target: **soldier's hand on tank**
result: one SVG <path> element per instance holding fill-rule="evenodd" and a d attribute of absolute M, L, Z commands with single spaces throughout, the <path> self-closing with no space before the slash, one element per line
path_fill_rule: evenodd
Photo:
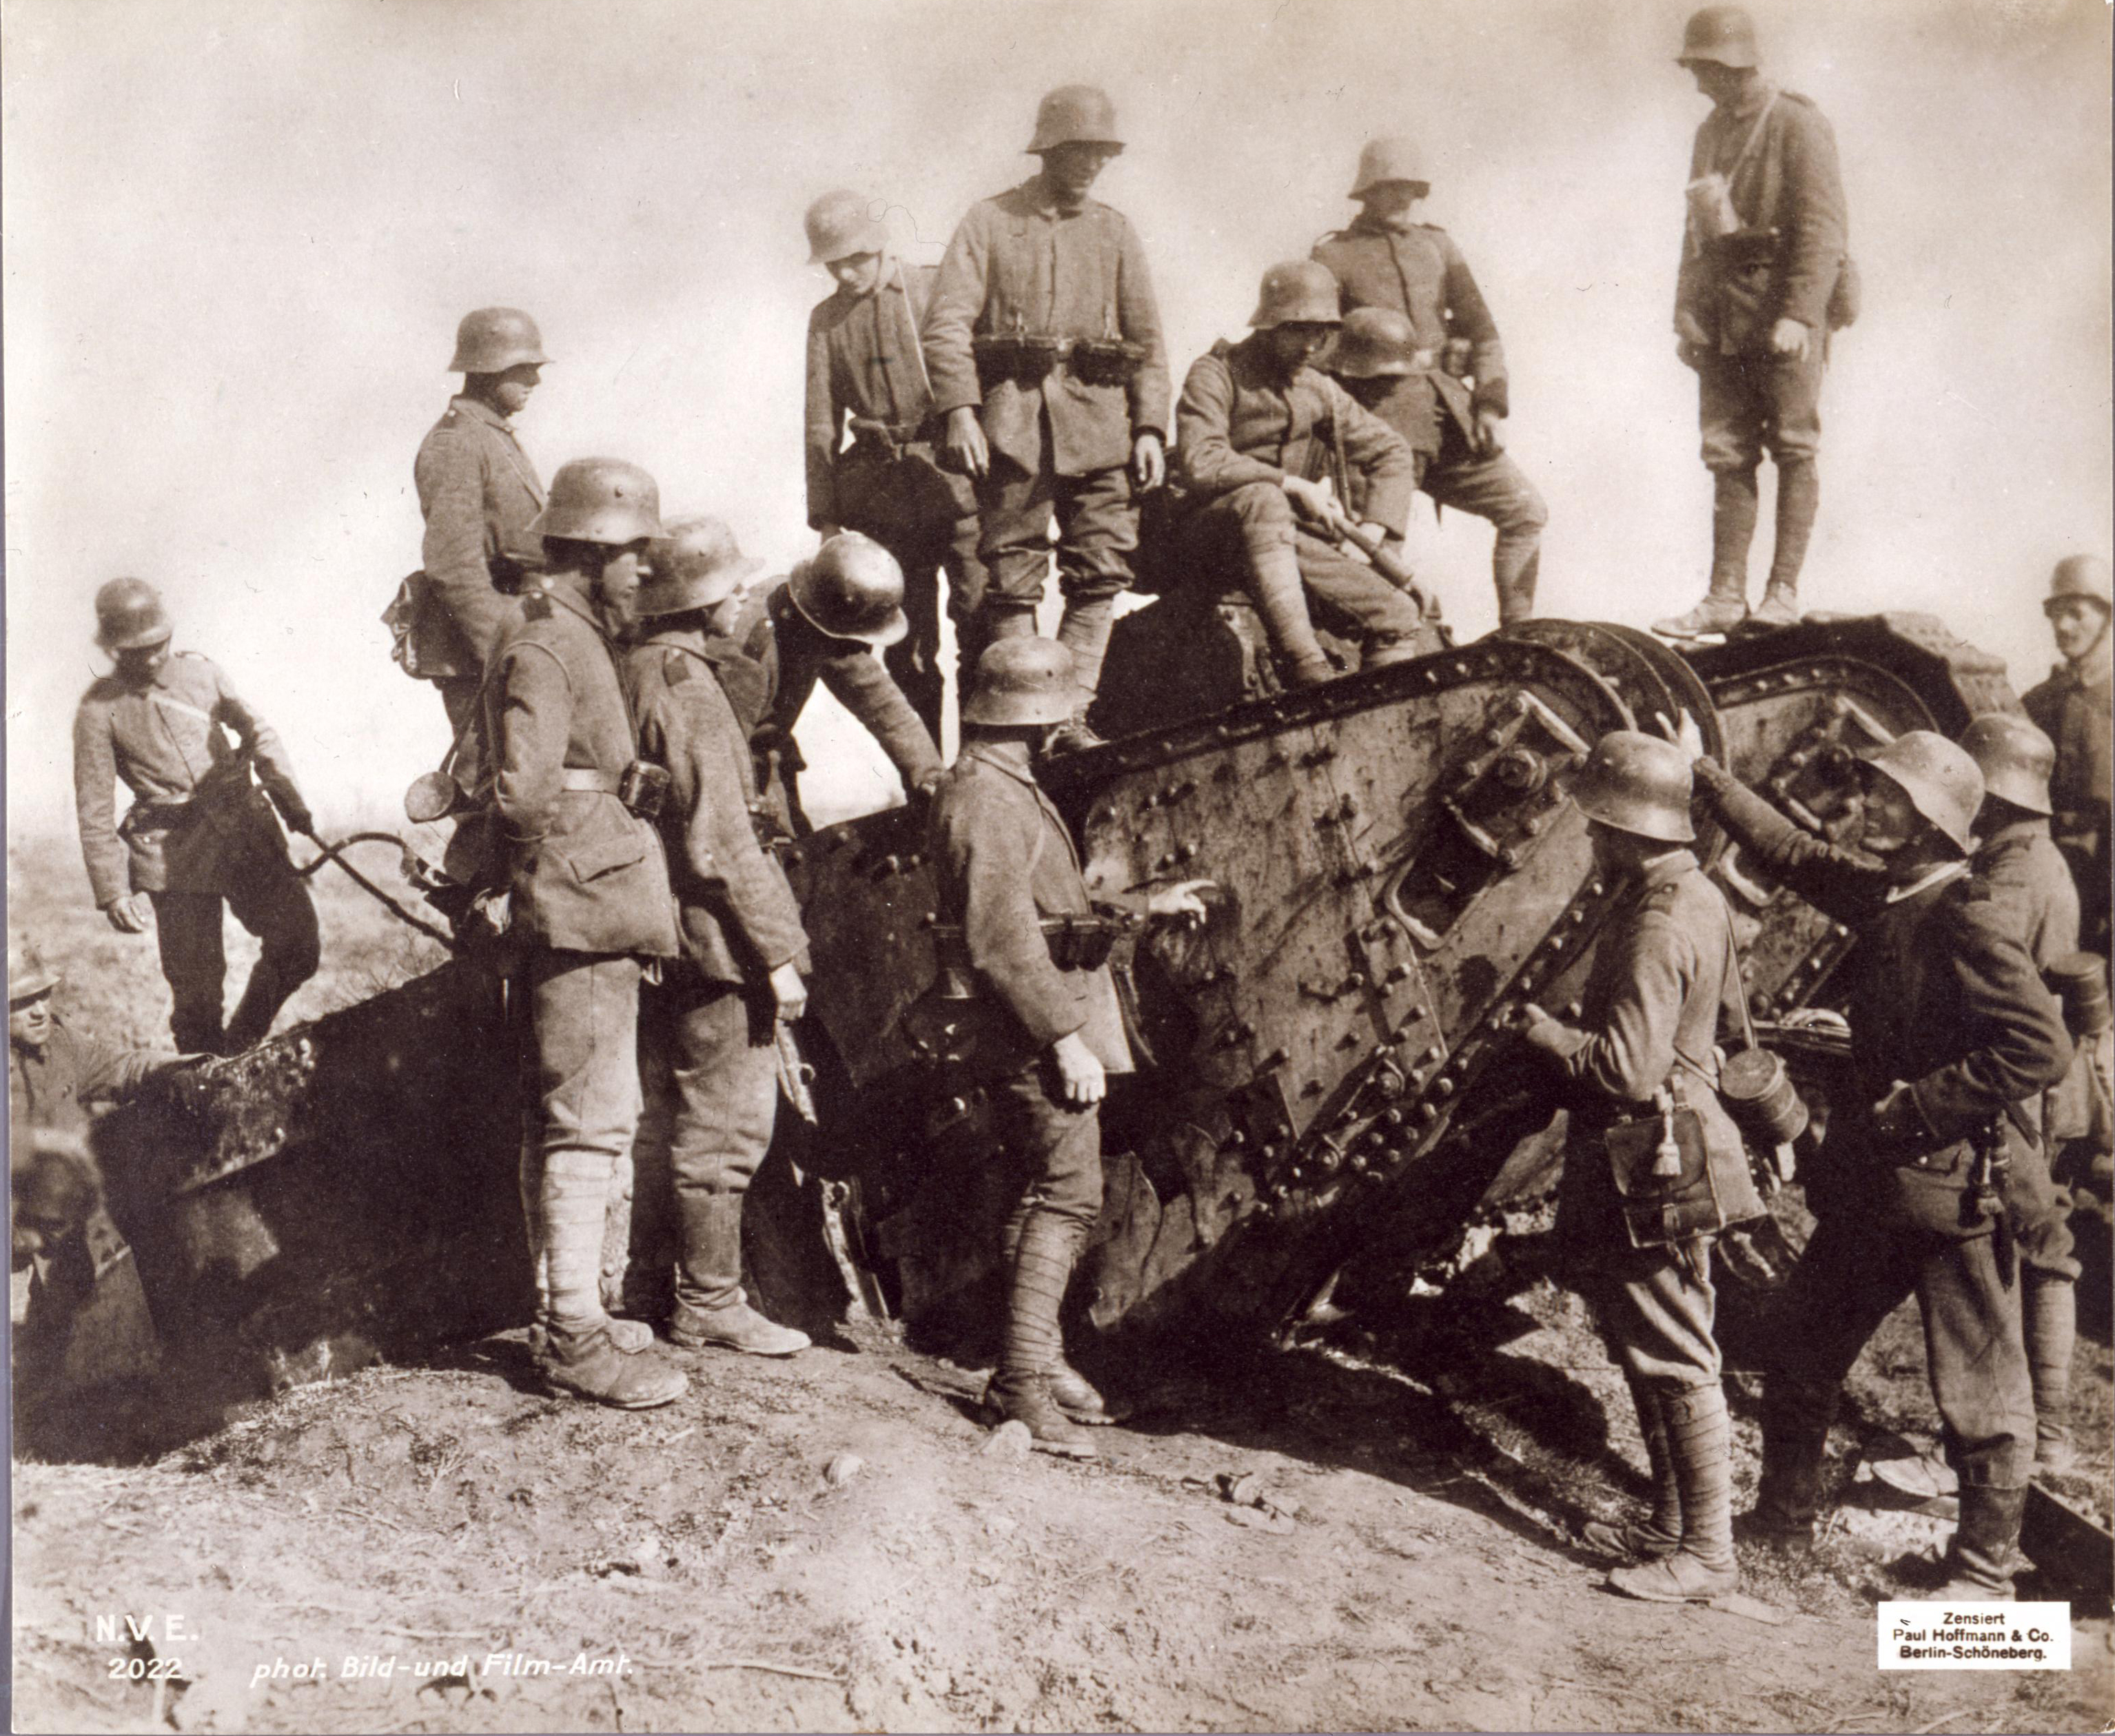
<path fill-rule="evenodd" d="M 979 479 L 989 474 L 990 466 L 989 448 L 973 406 L 961 406 L 947 413 L 944 446 L 952 465 L 962 473 Z"/>
<path fill-rule="evenodd" d="M 153 923 L 153 907 L 149 896 L 144 893 L 134 893 L 118 898 L 105 907 L 105 914 L 112 927 L 120 932 L 135 935 L 148 932 Z"/>
<path fill-rule="evenodd" d="M 790 961 L 773 969 L 768 980 L 777 1002 L 777 1015 L 785 1023 L 796 1022 L 805 1013 L 808 998 L 807 988 L 795 965 Z"/>
<path fill-rule="evenodd" d="M 1530 1002 L 1516 1009 L 1512 1018 L 1512 1027 L 1532 1047 L 1554 1054 L 1562 1054 L 1565 1045 L 1562 1039 L 1568 1027 L 1539 1006 Z"/>
<path fill-rule="evenodd" d="M 1138 491 L 1149 494 L 1163 487 L 1167 477 L 1167 462 L 1164 445 L 1159 435 L 1149 430 L 1138 434 L 1134 442 L 1131 462 L 1132 479 Z"/>
<path fill-rule="evenodd" d="M 1187 925 L 1196 926 L 1206 920 L 1209 913 L 1201 895 L 1204 892 L 1217 890 L 1215 881 L 1200 878 L 1155 890 L 1149 895 L 1148 912 L 1151 916 L 1163 918 L 1181 918 Z"/>
<path fill-rule="evenodd" d="M 1106 1094 L 1106 1075 L 1102 1063 L 1076 1031 L 1060 1038 L 1053 1045 L 1052 1054 L 1059 1073 L 1062 1095 L 1067 1103 L 1083 1108 L 1099 1103 Z"/>
<path fill-rule="evenodd" d="M 1503 452 L 1506 448 L 1504 418 L 1494 410 L 1480 406 L 1475 411 L 1476 448 L 1480 455 L 1489 457 Z"/>
<path fill-rule="evenodd" d="M 1791 318 L 1780 318 L 1773 325 L 1770 334 L 1770 343 L 1773 352 L 1782 359 L 1804 361 L 1808 355 L 1810 340 L 1810 329 L 1804 323 Z"/>
<path fill-rule="evenodd" d="M 1692 765 L 1706 754 L 1706 746 L 1700 728 L 1692 716 L 1685 710 L 1678 714 L 1679 723 L 1670 721 L 1664 713 L 1654 713 L 1655 721 L 1662 734 L 1681 750 Z"/>

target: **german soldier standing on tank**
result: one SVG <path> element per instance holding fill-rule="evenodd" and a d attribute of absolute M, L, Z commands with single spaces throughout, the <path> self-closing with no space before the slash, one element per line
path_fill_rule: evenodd
<path fill-rule="evenodd" d="M 1414 209 L 1430 189 L 1417 146 L 1400 137 L 1374 139 L 1363 149 L 1351 197 L 1363 207 L 1349 227 L 1324 237 L 1312 251 L 1340 282 L 1342 311 L 1384 307 L 1405 315 L 1413 329 L 1415 372 L 1426 389 L 1396 396 L 1397 429 L 1422 457 L 1421 487 L 1436 503 L 1489 520 L 1494 526 L 1493 577 L 1502 623 L 1532 616 L 1546 506 L 1538 491 L 1504 448 L 1510 389 L 1499 333 L 1459 246 L 1443 229 L 1413 220 Z"/>
<path fill-rule="evenodd" d="M 1743 1528 L 1782 1549 L 1810 1545 L 1827 1435 L 1844 1378 L 1874 1330 L 1910 1293 L 1918 1297 L 1945 1454 L 1960 1482 L 1960 1517 L 1933 1595 L 1951 1600 L 2006 1598 L 2034 1454 L 2035 1410 L 1997 1173 L 2027 1154 L 2016 1108 L 2058 1083 L 2071 1063 L 2072 1043 L 2007 909 L 1970 870 L 1972 828 L 1985 794 L 1981 772 L 1966 751 L 1931 732 L 1900 734 L 1865 762 L 1863 830 L 1853 851 L 1799 829 L 1709 757 L 1695 758 L 1696 778 L 1732 832 L 1783 885 L 1857 933 L 1848 967 L 1851 1063 L 1820 1155 L 1807 1169 L 1807 1201 L 1820 1221 L 1785 1291 L 1764 1392 L 1762 1482 Z"/>
<path fill-rule="evenodd" d="M 1022 1172 L 1023 1195 L 1006 1229 L 1006 1315 L 1002 1354 L 989 1400 L 1003 1419 L 1021 1421 L 1044 1448 L 1089 1457 L 1094 1449 L 1070 1418 L 1108 1421 L 1099 1394 L 1065 1362 L 1060 1314 L 1071 1274 L 1100 1210 L 1103 1188 L 1098 1113 L 1108 1074 L 1132 1070 L 1114 985 L 1106 964 L 1055 956 L 1044 919 L 1090 917 L 1094 912 L 1069 832 L 1034 778 L 1033 760 L 1051 733 L 1074 715 L 1076 687 L 1069 654 L 1062 645 L 1030 637 L 999 640 L 982 654 L 963 713 L 965 746 L 938 789 L 931 821 L 941 923 L 958 927 L 965 962 L 993 1006 L 976 1065 L 989 1076 L 999 1141 Z M 1138 916 L 1204 916 L 1199 893 L 1211 883 L 1191 880 L 1121 901 Z"/>
<path fill-rule="evenodd" d="M 1609 1583 L 1631 1596 L 1656 1601 L 1709 1601 L 1737 1587 L 1732 1530 L 1731 1425 L 1723 1391 L 1709 1263 L 1714 1228 L 1705 1219 L 1677 1238 L 1636 1234 L 1626 1196 L 1640 1182 L 1615 1174 L 1613 1126 L 1672 1127 L 1656 1100 L 1694 1110 L 1701 1132 L 1709 1195 L 1719 1206 L 1717 1228 L 1761 1215 L 1740 1136 L 1718 1101 L 1716 1045 L 1722 1008 L 1741 993 L 1728 910 L 1691 851 L 1691 773 L 1679 746 L 1631 731 L 1615 731 L 1599 740 L 1571 793 L 1588 824 L 1596 869 L 1626 889 L 1600 939 L 1576 1027 L 1530 1005 L 1521 1026 L 1528 1043 L 1557 1059 L 1569 1086 L 1570 1130 L 1560 1194 L 1560 1232 L 1577 1256 L 1583 1285 L 1631 1389 L 1653 1474 L 1654 1509 L 1643 1522 L 1585 1527 L 1588 1545 L 1619 1561 Z"/>
<path fill-rule="evenodd" d="M 1127 220 L 1086 195 L 1107 164 L 1123 149 L 1109 97 L 1094 87 L 1068 85 L 1043 98 L 1029 152 L 1042 158 L 1040 172 L 1011 191 L 974 204 L 955 233 L 943 259 L 923 333 L 936 408 L 945 416 L 948 461 L 975 480 L 988 581 L 974 643 L 1033 633 L 1048 559 L 1048 524 L 1056 513 L 1059 581 L 1066 604 L 1058 636 L 1071 654 L 1080 693 L 1056 745 L 1062 750 L 1094 743 L 1083 720 L 1098 685 L 1117 596 L 1129 586 L 1140 521 L 1134 495 L 1162 486 L 1170 383 L 1160 323 L 1142 248 Z"/>
<path fill-rule="evenodd" d="M 474 714 L 484 667 L 521 618 L 515 591 L 525 567 L 533 569 L 540 558 L 539 544 L 529 528 L 545 502 L 536 471 L 517 443 L 512 419 L 526 406 L 547 361 L 534 321 L 516 309 L 494 307 L 473 310 L 461 319 L 449 370 L 464 374 L 463 388 L 420 444 L 413 475 L 424 524 L 421 572 L 413 581 L 406 654 L 412 673 L 438 685 L 452 727 L 460 740 Z"/>
<path fill-rule="evenodd" d="M 613 459 L 581 459 L 562 466 L 531 530 L 542 538 L 544 583 L 525 604 L 523 625 L 499 650 L 484 697 L 493 762 L 492 811 L 506 841 L 512 933 L 524 946 L 518 980 L 526 1011 L 529 1115 L 522 1151 L 522 1195 L 539 1293 L 540 1368 L 556 1389 L 628 1409 L 666 1403 L 686 1389 L 682 1373 L 642 1354 L 653 1336 L 640 1322 L 611 1320 L 602 1306 L 600 1279 L 607 1196 L 615 1165 L 630 1149 L 640 1108 L 635 1030 L 642 962 L 672 958 L 679 950 L 668 868 L 649 809 L 613 641 L 631 625 L 650 540 L 660 535 L 656 485 L 642 469 Z"/>
<path fill-rule="evenodd" d="M 805 1334 L 775 1323 L 750 1307 L 741 1285 L 741 1223 L 746 1191 L 771 1142 L 778 1090 L 778 1022 L 798 1021 L 807 998 L 801 972 L 807 944 L 797 906 L 779 865 L 759 844 L 750 820 L 755 793 L 746 742 L 705 650 L 724 571 L 685 561 L 685 534 L 694 521 L 653 546 L 654 575 L 638 594 L 644 636 L 626 655 L 642 755 L 670 774 L 658 820 L 677 900 L 681 957 L 642 999 L 647 1098 L 639 1143 L 649 1151 L 664 1148 L 673 1183 L 680 1242 L 670 1339 L 685 1350 L 715 1347 L 768 1356 L 791 1356 L 810 1343 Z"/>
<path fill-rule="evenodd" d="M 154 589 L 136 578 L 117 578 L 97 593 L 98 644 L 114 658 L 115 668 L 86 691 L 74 719 L 74 780 L 80 838 L 94 898 L 114 929 L 131 935 L 156 930 L 163 971 L 172 992 L 172 1033 L 183 1051 L 235 1054 L 264 1040 L 282 1003 L 316 971 L 319 958 L 319 924 L 308 889 L 290 864 L 279 821 L 311 836 L 315 824 L 275 732 L 237 696 L 218 666 L 198 652 L 170 653 L 172 623 Z M 223 902 L 263 947 L 234 1013 L 223 1026 Z M 114 782 L 122 779 L 135 799 L 122 824 L 114 822 Z"/>
<path fill-rule="evenodd" d="M 1415 462 L 1405 440 L 1310 364 L 1338 325 L 1337 286 L 1325 268 L 1310 260 L 1273 266 L 1264 276 L 1250 336 L 1235 345 L 1222 340 L 1190 368 L 1178 405 L 1177 462 L 1190 503 L 1181 534 L 1203 566 L 1241 570 L 1290 685 L 1307 687 L 1335 674 L 1315 636 L 1309 595 L 1325 610 L 1325 625 L 1358 635 L 1368 667 L 1416 655 L 1422 609 L 1371 567 L 1351 558 L 1327 532 L 1339 512 L 1323 478 L 1337 472 L 1349 510 L 1354 488 L 1365 533 L 1373 540 L 1400 540 L 1415 485 Z"/>
<path fill-rule="evenodd" d="M 1715 106 L 1696 133 L 1675 312 L 1678 355 L 1699 376 L 1703 462 L 1714 479 L 1712 568 L 1706 596 L 1687 613 L 1654 623 L 1654 631 L 1678 639 L 1723 632 L 1746 619 L 1774 627 L 1799 622 L 1797 586 L 1819 504 L 1819 400 L 1830 328 L 1847 324 L 1851 311 L 1837 296 L 1839 278 L 1847 270 L 1846 207 L 1832 127 L 1809 98 L 1776 88 L 1760 76 L 1753 22 L 1740 7 L 1713 5 L 1691 16 L 1679 61 Z M 1758 517 L 1758 466 L 1766 448 L 1778 468 L 1775 544 L 1764 600 L 1750 617 L 1746 599 L 1748 555 Z"/>
<path fill-rule="evenodd" d="M 809 523 L 827 541 L 844 528 L 865 533 L 889 550 L 903 572 L 908 635 L 883 654 L 888 668 L 936 742 L 941 737 L 944 684 L 939 665 L 940 572 L 946 570 L 960 672 L 975 668 L 975 621 L 985 581 L 975 492 L 966 476 L 938 466 L 932 388 L 919 335 L 938 269 L 907 266 L 897 255 L 872 202 L 856 192 L 824 194 L 805 214 L 812 262 L 825 265 L 838 286 L 810 315 L 806 369 L 806 468 Z M 847 422 L 852 444 L 842 445 Z"/>
<path fill-rule="evenodd" d="M 2027 714 L 2054 742 L 2056 760 L 2051 782 L 2054 837 L 2074 872 L 2081 898 L 2083 945 L 2106 957 L 2109 948 L 2111 760 L 2115 758 L 2115 647 L 2108 629 L 2115 604 L 2108 563 L 2093 555 L 2073 555 L 2057 563 L 2044 609 L 2063 660 L 2022 699 Z"/>

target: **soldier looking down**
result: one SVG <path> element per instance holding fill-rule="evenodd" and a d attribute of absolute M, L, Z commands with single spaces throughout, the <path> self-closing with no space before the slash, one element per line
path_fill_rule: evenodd
<path fill-rule="evenodd" d="M 319 930 L 310 893 L 289 862 L 280 821 L 309 836 L 315 824 L 276 733 L 236 693 L 218 667 L 196 651 L 170 652 L 172 622 L 154 588 L 133 577 L 106 583 L 97 594 L 98 645 L 114 658 L 113 671 L 90 686 L 76 710 L 73 739 L 75 792 L 80 843 L 94 900 L 115 930 L 131 935 L 156 929 L 163 972 L 172 992 L 172 1034 L 183 1051 L 234 1054 L 263 1040 L 281 1006 L 315 971 L 319 960 Z M 223 902 L 263 947 L 233 1014 L 223 1026 Z M 122 824 L 114 820 L 113 786 L 122 780 L 135 798 Z"/>
<path fill-rule="evenodd" d="M 2055 839 L 2072 868 L 2081 897 L 2083 945 L 2105 956 L 2109 948 L 2111 766 L 2115 764 L 2115 644 L 2108 631 L 2115 605 L 2108 563 L 2092 555 L 2072 555 L 2057 563 L 2044 609 L 2062 660 L 2022 699 L 2026 714 L 2053 742 L 2056 757 L 2050 787 Z"/>
<path fill-rule="evenodd" d="M 1049 557 L 1047 526 L 1056 514 L 1058 579 L 1066 604 L 1058 636 L 1071 654 L 1080 694 L 1056 742 L 1060 749 L 1093 744 L 1083 719 L 1098 685 L 1116 597 L 1130 586 L 1139 527 L 1134 492 L 1151 492 L 1165 481 L 1169 377 L 1158 310 L 1141 247 L 1128 221 L 1087 193 L 1123 146 L 1109 97 L 1094 87 L 1069 85 L 1044 96 L 1028 151 L 1041 158 L 1040 172 L 1017 188 L 972 206 L 947 247 L 923 330 L 935 407 L 945 418 L 948 462 L 975 480 L 988 582 L 974 643 L 1033 633 Z"/>

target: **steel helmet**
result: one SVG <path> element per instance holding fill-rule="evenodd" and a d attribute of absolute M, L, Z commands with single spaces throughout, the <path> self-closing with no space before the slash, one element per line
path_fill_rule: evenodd
<path fill-rule="evenodd" d="M 1111 146 L 1121 152 L 1125 142 L 1117 132 L 1113 105 L 1107 94 L 1095 86 L 1071 84 L 1049 91 L 1039 103 L 1034 135 L 1026 153 L 1040 154 L 1066 143 L 1089 143 Z"/>
<path fill-rule="evenodd" d="M 825 541 L 814 556 L 796 565 L 787 581 L 788 595 L 801 615 L 827 636 L 884 647 L 897 644 L 908 634 L 909 623 L 902 607 L 906 589 L 902 570 L 894 557 L 879 544 L 858 532 L 846 530 Z"/>
<path fill-rule="evenodd" d="M 2115 611 L 2115 590 L 2111 590 L 2111 572 L 2108 562 L 2090 553 L 2069 556 L 2058 563 L 2052 573 L 2049 595 L 2044 606 L 2045 613 L 2053 605 L 2076 598 L 2097 604 L 2104 611 Z"/>
<path fill-rule="evenodd" d="M 1420 189 L 1420 197 L 1429 191 L 1430 182 L 1419 145 L 1408 137 L 1392 136 L 1374 139 L 1363 146 L 1350 199 L 1360 199 L 1377 186 L 1393 182 L 1411 184 Z"/>
<path fill-rule="evenodd" d="M 1263 276 L 1258 305 L 1249 323 L 1253 328 L 1268 328 L 1293 323 L 1338 324 L 1341 321 L 1338 282 L 1327 266 L 1310 259 L 1281 263 L 1269 269 Z"/>
<path fill-rule="evenodd" d="M 644 618 L 712 608 L 723 601 L 764 565 L 761 560 L 742 554 L 732 530 L 720 519 L 707 516 L 694 516 L 668 521 L 649 549 L 654 576 L 639 589 L 636 608 Z"/>
<path fill-rule="evenodd" d="M 883 250 L 889 237 L 885 222 L 873 214 L 877 203 L 854 191 L 840 189 L 824 194 L 809 206 L 803 222 L 810 250 L 810 264 L 827 264 L 856 255 Z"/>
<path fill-rule="evenodd" d="M 115 652 L 142 649 L 163 643 L 172 636 L 173 625 L 155 589 L 138 578 L 122 577 L 108 581 L 97 592 L 94 604 L 98 623 L 96 643 L 107 651 Z"/>
<path fill-rule="evenodd" d="M 1876 751 L 1863 762 L 1868 770 L 1883 775 L 1905 792 L 1916 811 L 1966 854 L 1973 849 L 1973 824 L 1986 793 L 1983 775 L 1975 760 L 1966 751 L 1934 732 L 1917 730 L 1903 733 Z"/>
<path fill-rule="evenodd" d="M 1593 821 L 1633 835 L 1668 843 L 1687 843 L 1695 838 L 1691 815 L 1692 777 L 1687 756 L 1672 742 L 1636 731 L 1616 729 L 1600 737 L 1573 784 L 1571 796 L 1581 813 Z"/>
<path fill-rule="evenodd" d="M 1394 309 L 1369 306 L 1354 309 L 1343 318 L 1330 369 L 1340 377 L 1352 379 L 1406 376 L 1415 371 L 1416 342 L 1414 328 L 1406 315 Z"/>
<path fill-rule="evenodd" d="M 2036 815 L 2047 815 L 2053 812 L 2048 782 L 2055 765 L 2056 751 L 2052 739 L 2023 715 L 2005 712 L 1989 712 L 1975 716 L 1959 739 L 1959 746 L 1974 759 L 1982 774 L 1987 794 Z"/>
<path fill-rule="evenodd" d="M 1080 700 L 1070 649 L 1057 641 L 1030 635 L 998 640 L 984 649 L 975 665 L 974 687 L 961 714 L 965 723 L 993 726 L 1055 724 L 1072 718 Z"/>
<path fill-rule="evenodd" d="M 615 546 L 660 536 L 658 488 L 653 478 L 640 466 L 612 458 L 587 458 L 567 462 L 553 477 L 545 507 L 526 528 L 530 535 Z"/>
<path fill-rule="evenodd" d="M 1712 62 L 1730 67 L 1753 69 L 1759 62 L 1754 22 L 1744 7 L 1720 4 L 1701 8 L 1688 19 L 1677 63 L 1685 66 L 1698 61 Z"/>
<path fill-rule="evenodd" d="M 8 999 L 11 1008 L 51 992 L 62 979 L 60 973 L 46 964 L 39 950 L 24 939 L 11 939 L 8 953 Z"/>
<path fill-rule="evenodd" d="M 465 315 L 459 324 L 454 356 L 447 371 L 481 374 L 498 374 L 522 364 L 545 365 L 549 360 L 543 351 L 539 332 L 532 317 L 520 310 L 506 307 L 478 309 Z"/>

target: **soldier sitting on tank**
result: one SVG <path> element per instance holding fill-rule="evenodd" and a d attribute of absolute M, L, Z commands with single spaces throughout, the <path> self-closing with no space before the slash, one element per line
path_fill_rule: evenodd
<path fill-rule="evenodd" d="M 1969 753 L 1929 731 L 1903 733 L 1864 761 L 1862 827 L 1856 850 L 1803 832 L 1707 755 L 1691 723 L 1681 732 L 1701 788 L 1734 836 L 1785 886 L 1857 933 L 1847 969 L 1851 1064 L 1819 1159 L 1806 1169 L 1806 1201 L 1820 1221 L 1785 1291 L 1764 1383 L 1762 1481 L 1743 1527 L 1760 1541 L 1796 1552 L 1810 1547 L 1828 1434 L 1844 1379 L 1871 1334 L 1909 1293 L 1918 1297 L 1946 1457 L 1960 1480 L 1960 1521 L 1941 1562 L 1920 1573 L 1935 1598 L 2008 1599 L 2036 1426 L 2016 1284 L 2007 1267 L 2001 1171 L 2028 1155 L 2017 1107 L 2058 1084 L 2071 1064 L 2073 1045 L 2007 909 L 1969 868 L 1984 776 Z"/>
<path fill-rule="evenodd" d="M 2054 838 L 2072 867 L 2081 897 L 2082 944 L 2105 956 L 2109 949 L 2111 787 L 2115 785 L 2115 635 L 2109 631 L 2115 600 L 2108 563 L 2092 555 L 2072 555 L 2057 563 L 2044 609 L 2062 660 L 2022 698 L 2025 711 L 2055 743 L 2056 760 L 2051 783 Z"/>
<path fill-rule="evenodd" d="M 1360 490 L 1363 532 L 1372 540 L 1400 540 L 1415 485 L 1415 461 L 1406 443 L 1311 363 L 1339 324 L 1337 284 L 1325 267 L 1304 260 L 1279 264 L 1265 273 L 1250 337 L 1236 344 L 1222 340 L 1191 367 L 1177 406 L 1177 472 L 1188 498 L 1176 530 L 1186 563 L 1196 569 L 1237 572 L 1251 595 L 1288 685 L 1305 687 L 1331 679 L 1337 673 L 1317 638 L 1310 608 L 1319 606 L 1324 625 L 1360 639 L 1364 666 L 1379 666 L 1418 655 L 1424 617 L 1420 605 L 1330 538 L 1342 511 L 1321 477 L 1337 471 L 1343 488 Z"/>
<path fill-rule="evenodd" d="M 930 820 L 941 924 L 954 932 L 990 1014 L 973 1063 L 986 1077 L 996 1113 L 995 1135 L 1021 1175 L 1022 1195 L 1005 1229 L 1006 1310 L 1002 1354 L 988 1399 L 1000 1420 L 1022 1422 L 1039 1449 L 1092 1457 L 1093 1444 L 1074 1424 L 1109 1421 L 1100 1395 L 1065 1359 L 1060 1313 L 1071 1274 L 1099 1213 L 1103 1191 L 1099 1111 L 1109 1075 L 1132 1070 L 1115 987 L 1105 961 L 1090 966 L 1070 949 L 1078 937 L 1047 933 L 1044 919 L 1090 917 L 1094 912 L 1070 833 L 1035 781 L 1033 762 L 1073 714 L 1077 696 L 1071 655 L 1062 644 L 1032 636 L 999 639 L 981 654 L 963 714 L 963 752 L 941 783 Z M 1212 883 L 1195 879 L 1110 900 L 1136 919 L 1205 916 L 1200 893 Z"/>
<path fill-rule="evenodd" d="M 172 622 L 155 590 L 136 578 L 109 581 L 97 594 L 98 645 L 113 656 L 115 668 L 88 689 L 76 714 L 72 748 L 79 839 L 96 904 L 120 933 L 157 932 L 162 969 L 172 992 L 172 1030 L 177 1048 L 186 1052 L 236 1053 L 264 1040 L 282 1005 L 315 971 L 320 958 L 318 919 L 307 888 L 290 864 L 278 815 L 296 831 L 313 836 L 314 822 L 275 732 L 237 696 L 218 666 L 198 652 L 171 653 Z M 223 901 L 263 947 L 232 1017 L 223 1025 Z M 135 798 L 121 824 L 114 820 L 114 783 L 121 779 Z"/>

